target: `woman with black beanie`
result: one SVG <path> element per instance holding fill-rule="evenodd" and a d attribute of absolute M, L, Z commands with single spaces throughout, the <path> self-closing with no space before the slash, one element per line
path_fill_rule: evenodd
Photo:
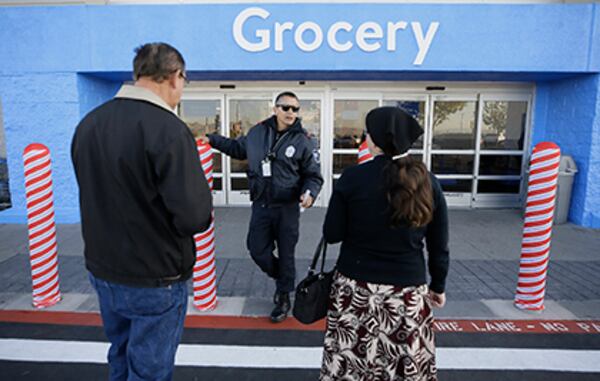
<path fill-rule="evenodd" d="M 396 107 L 380 107 L 369 112 L 366 118 L 366 139 L 374 159 L 366 163 L 346 169 L 336 184 L 329 205 L 323 230 L 327 243 L 342 242 L 331 293 L 320 380 L 395 380 L 428 381 L 437 380 L 436 373 L 432 307 L 442 307 L 445 303 L 445 281 L 449 264 L 447 206 L 439 183 L 422 162 L 413 160 L 406 151 L 424 131 L 411 116 Z M 424 254 L 425 244 L 428 254 L 427 267 Z M 431 281 L 427 285 L 427 268 Z"/>

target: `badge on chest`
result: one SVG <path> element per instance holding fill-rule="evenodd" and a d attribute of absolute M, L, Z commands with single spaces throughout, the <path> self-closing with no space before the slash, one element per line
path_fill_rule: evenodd
<path fill-rule="evenodd" d="M 271 162 L 269 158 L 268 157 L 264 159 L 263 159 L 261 163 L 262 171 L 262 176 L 265 177 L 271 177 Z"/>

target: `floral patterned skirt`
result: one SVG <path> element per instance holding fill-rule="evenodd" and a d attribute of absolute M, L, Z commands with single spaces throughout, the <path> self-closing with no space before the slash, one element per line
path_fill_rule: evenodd
<path fill-rule="evenodd" d="M 400 287 L 353 280 L 336 272 L 331 291 L 320 380 L 327 381 L 331 380 L 416 381 L 436 381 L 435 350 L 432 327 L 433 319 L 427 285 L 416 287 Z"/>

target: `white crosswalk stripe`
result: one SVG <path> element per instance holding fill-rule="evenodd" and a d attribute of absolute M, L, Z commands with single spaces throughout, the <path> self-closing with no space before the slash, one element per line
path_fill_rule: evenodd
<path fill-rule="evenodd" d="M 600 350 L 544 349 L 502 348 L 474 348 L 442 347 L 437 349 L 437 365 L 440 370 L 543 370 L 547 371 L 600 373 Z M 322 347 L 245 346 L 239 345 L 215 345 L 181 344 L 177 354 L 176 365 L 198 367 L 264 368 L 279 369 L 316 369 L 320 368 Z M 0 339 L 0 360 L 38 362 L 81 363 L 105 363 L 109 343 L 101 342 L 54 340 Z"/>

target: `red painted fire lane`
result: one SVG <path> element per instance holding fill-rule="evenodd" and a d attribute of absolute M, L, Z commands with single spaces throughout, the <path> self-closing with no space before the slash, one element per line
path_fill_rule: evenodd
<path fill-rule="evenodd" d="M 517 333 L 554 334 L 600 334 L 600 320 L 477 320 L 455 319 L 437 319 L 434 323 L 434 331 L 438 333 L 508 333 L 513 334 Z M 274 325 L 264 317 L 202 315 L 188 315 L 185 324 L 186 328 L 225 329 L 287 330 L 297 330 L 314 331 L 325 330 L 325 320 L 309 325 L 304 325 L 292 318 L 288 319 L 280 324 Z M 57 312 L 49 311 L 6 311 L 0 311 L 0 322 L 73 325 L 90 326 L 101 326 L 101 320 L 98 313 Z"/>
<path fill-rule="evenodd" d="M 434 321 L 434 328 L 435 332 L 446 333 L 460 332 L 471 333 L 535 333 L 542 334 L 546 333 L 551 334 L 563 333 L 580 334 L 600 334 L 600 321 L 549 320 L 440 320 Z"/>

